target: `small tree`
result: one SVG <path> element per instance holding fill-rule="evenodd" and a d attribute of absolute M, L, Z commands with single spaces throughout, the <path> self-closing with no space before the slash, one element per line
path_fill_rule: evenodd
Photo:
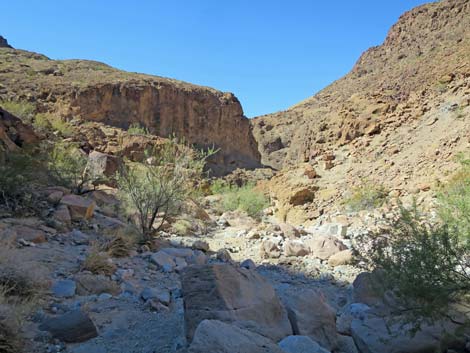
<path fill-rule="evenodd" d="M 456 299 L 460 299 L 470 291 L 469 250 L 460 240 L 457 229 L 444 224 L 431 224 L 421 217 L 415 205 L 410 209 L 401 208 L 399 216 L 389 224 L 389 230 L 385 233 L 374 234 L 366 238 L 358 252 L 368 268 L 381 269 L 383 274 L 384 283 L 395 292 L 403 311 L 410 314 L 414 318 L 425 317 L 430 318 L 444 313 L 450 303 Z"/>
<path fill-rule="evenodd" d="M 70 189 L 73 193 L 82 194 L 86 191 L 86 187 L 94 180 L 87 169 L 88 158 L 85 153 L 81 152 L 74 144 L 58 142 L 48 151 L 48 168 L 52 182 Z"/>
<path fill-rule="evenodd" d="M 194 190 L 195 183 L 202 176 L 206 159 L 217 151 L 211 150 L 204 152 L 194 150 L 173 138 L 166 143 L 147 152 L 147 159 L 145 163 L 133 163 L 126 161 L 118 172 L 117 181 L 121 198 L 128 207 L 137 211 L 138 217 L 138 225 L 146 239 L 150 238 L 154 230 L 159 230 L 167 218 L 177 212 L 182 202 L 189 197 Z M 159 220 L 158 226 L 155 224 Z"/>

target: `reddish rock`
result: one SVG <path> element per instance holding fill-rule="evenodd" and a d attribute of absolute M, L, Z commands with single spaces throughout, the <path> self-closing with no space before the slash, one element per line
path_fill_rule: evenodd
<path fill-rule="evenodd" d="M 81 196 L 70 194 L 71 195 L 66 195 L 60 200 L 61 204 L 66 205 L 70 212 L 71 219 L 74 220 L 90 219 L 93 215 L 94 210 L 96 203 L 93 201 L 85 198 Z"/>

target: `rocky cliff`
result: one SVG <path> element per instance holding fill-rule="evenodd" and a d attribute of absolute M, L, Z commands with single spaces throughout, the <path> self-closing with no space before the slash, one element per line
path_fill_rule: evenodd
<path fill-rule="evenodd" d="M 124 72 L 98 62 L 79 60 L 56 61 L 39 54 L 4 47 L 0 49 L 0 100 L 30 101 L 36 104 L 38 111 L 60 114 L 65 119 L 80 119 L 100 122 L 125 129 L 136 123 L 146 127 L 151 133 L 165 137 L 175 135 L 201 148 L 213 146 L 220 150 L 212 161 L 211 168 L 215 174 L 223 174 L 239 167 L 252 168 L 259 166 L 260 157 L 248 120 L 244 115 L 238 99 L 232 93 L 225 93 L 209 88 L 160 77 Z"/>
<path fill-rule="evenodd" d="M 266 186 L 278 201 L 278 217 L 293 223 L 301 223 L 315 219 L 330 207 L 341 207 L 337 201 L 344 200 L 351 190 L 365 181 L 385 187 L 392 196 L 415 196 L 421 203 L 426 196 L 434 196 L 440 184 L 456 169 L 456 155 L 461 152 L 468 154 L 470 137 L 470 2 L 466 0 L 448 0 L 423 5 L 403 14 L 389 32 L 383 44 L 369 49 L 359 59 L 350 73 L 310 98 L 284 111 L 256 118 L 252 121 L 263 163 L 278 169 L 286 169 Z M 301 204 L 291 204 L 284 194 L 308 192 L 309 197 Z"/>
<path fill-rule="evenodd" d="M 420 6 L 402 15 L 398 21 L 390 30 L 383 44 L 369 49 L 359 59 L 351 72 L 312 97 L 284 111 L 254 119 L 253 124 L 263 162 L 276 168 L 302 161 L 312 160 L 319 153 L 333 149 L 340 145 L 346 145 L 363 136 L 385 135 L 389 130 L 392 135 L 397 126 L 414 122 L 423 121 L 423 116 L 444 98 L 453 105 L 452 97 L 446 97 L 452 88 L 455 94 L 468 89 L 468 78 L 470 71 L 470 3 L 466 0 L 447 0 Z"/>

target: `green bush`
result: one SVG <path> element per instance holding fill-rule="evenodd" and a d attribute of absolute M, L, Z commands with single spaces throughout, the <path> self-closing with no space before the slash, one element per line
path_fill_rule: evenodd
<path fill-rule="evenodd" d="M 193 192 L 198 179 L 202 177 L 206 159 L 216 151 L 211 150 L 207 152 L 197 151 L 174 139 L 170 139 L 163 145 L 147 152 L 147 163 L 132 163 L 128 161 L 124 163 L 116 177 L 121 200 L 127 207 L 127 213 L 131 214 L 136 212 L 138 216 L 138 224 L 145 239 L 150 239 L 154 231 L 160 229 L 168 217 L 177 214 L 183 201 L 189 198 Z"/>
<path fill-rule="evenodd" d="M 35 115 L 34 123 L 34 127 L 40 130 L 45 131 L 56 131 L 60 133 L 64 137 L 69 137 L 73 135 L 74 130 L 72 126 L 68 122 L 63 120 L 58 116 L 48 113 L 39 113 Z"/>
<path fill-rule="evenodd" d="M 34 104 L 24 101 L 0 101 L 0 106 L 7 111 L 21 119 L 24 122 L 30 124 L 32 123 L 34 118 L 36 109 Z"/>
<path fill-rule="evenodd" d="M 147 128 L 142 126 L 138 123 L 134 123 L 129 126 L 128 130 L 127 130 L 129 134 L 134 135 L 148 135 L 150 134 Z"/>
<path fill-rule="evenodd" d="M 232 186 L 232 187 L 222 189 L 223 193 L 223 208 L 228 211 L 240 210 L 245 212 L 252 217 L 256 218 L 260 218 L 262 214 L 262 210 L 269 206 L 269 200 L 263 193 L 256 190 L 255 189 L 253 184 L 249 184 L 239 187 Z"/>
<path fill-rule="evenodd" d="M 93 180 L 87 170 L 87 165 L 88 159 L 85 153 L 82 152 L 73 144 L 61 142 L 62 143 L 57 142 L 48 152 L 48 169 L 51 180 L 54 184 L 63 186 L 70 189 L 73 193 L 82 194 Z"/>
<path fill-rule="evenodd" d="M 460 156 L 461 167 L 459 171 L 457 171 L 447 184 L 443 186 L 438 196 L 439 202 L 440 203 L 439 214 L 443 221 L 451 227 L 455 229 L 462 241 L 466 242 L 469 247 L 470 245 L 470 160 L 466 159 Z"/>
<path fill-rule="evenodd" d="M 33 190 L 33 184 L 38 181 L 38 166 L 30 155 L 22 152 L 15 152 L 6 154 L 2 163 L 0 163 L 0 207 L 7 211 L 11 211 L 16 212 L 24 209 L 30 208 L 33 204 L 35 197 Z"/>
<path fill-rule="evenodd" d="M 387 190 L 383 186 L 370 183 L 371 182 L 363 181 L 361 185 L 353 189 L 351 195 L 344 200 L 344 204 L 348 210 L 355 212 L 363 210 L 371 210 L 377 208 L 381 206 L 386 202 L 388 194 Z"/>
<path fill-rule="evenodd" d="M 374 234 L 363 239 L 362 246 L 357 252 L 361 254 L 362 261 L 370 268 L 383 270 L 383 284 L 395 291 L 399 303 L 402 307 L 402 312 L 408 313 L 414 318 L 424 317 L 431 318 L 445 313 L 450 303 L 456 299 L 460 299 L 470 291 L 470 274 L 467 269 L 470 254 L 469 248 L 460 242 L 458 234 L 455 229 L 445 224 L 438 224 L 432 225 L 424 219 L 415 206 L 410 209 L 401 208 L 399 216 L 389 224 L 389 231 Z"/>

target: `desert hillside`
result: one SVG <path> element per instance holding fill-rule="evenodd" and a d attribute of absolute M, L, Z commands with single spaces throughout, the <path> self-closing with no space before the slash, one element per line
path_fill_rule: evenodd
<path fill-rule="evenodd" d="M 0 51 L 0 100 L 31 102 L 36 106 L 37 112 L 48 112 L 57 115 L 66 120 L 77 119 L 85 121 L 100 122 L 120 128 L 127 128 L 133 124 L 138 124 L 154 134 L 164 137 L 175 135 L 201 148 L 214 147 L 221 150 L 213 159 L 212 170 L 219 175 L 238 168 L 253 168 L 259 166 L 259 156 L 249 123 L 237 98 L 232 94 L 171 79 L 121 71 L 99 62 L 84 60 L 52 60 L 41 54 L 15 49 L 5 45 Z"/>
<path fill-rule="evenodd" d="M 52 60 L 41 54 L 17 49 L 0 35 L 0 353 L 470 353 L 470 0 L 443 0 L 418 7 L 402 15 L 390 30 L 384 43 L 365 52 L 348 75 L 288 110 L 247 120 L 235 95 L 167 78 L 121 71 L 102 63 L 85 60 Z"/>

